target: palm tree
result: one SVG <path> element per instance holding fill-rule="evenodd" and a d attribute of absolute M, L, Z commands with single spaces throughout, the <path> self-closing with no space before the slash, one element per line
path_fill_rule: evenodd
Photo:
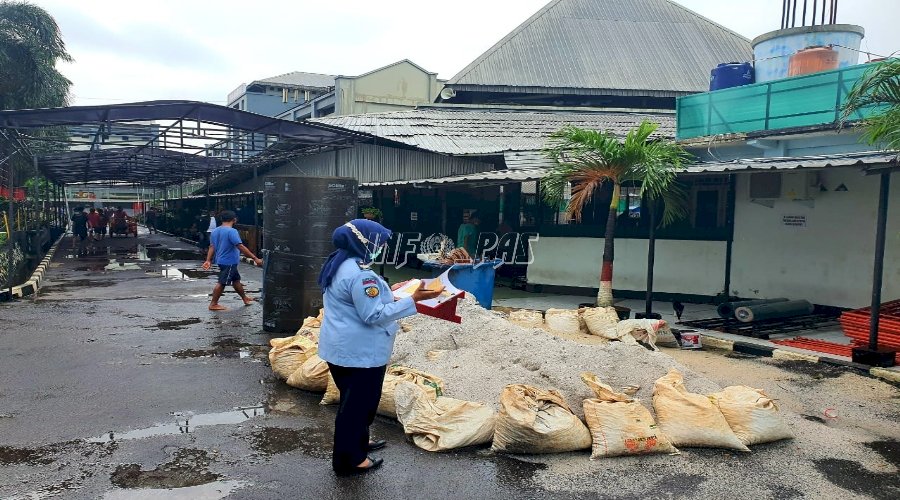
<path fill-rule="evenodd" d="M 56 69 L 56 64 L 59 60 L 68 62 L 72 60 L 66 49 L 58 26 L 53 18 L 44 10 L 30 3 L 1 1 L 0 6 L 0 68 L 4 68 L 0 75 L 0 109 L 18 109 L 62 106 L 66 104 L 71 82 Z"/>
<path fill-rule="evenodd" d="M 895 58 L 877 64 L 867 71 L 855 85 L 849 94 L 843 109 L 842 121 L 846 121 L 851 115 L 865 107 L 876 106 L 884 106 L 884 110 L 875 114 L 866 120 L 867 129 L 864 137 L 872 144 L 882 144 L 886 150 L 900 151 L 900 59 Z"/>
<path fill-rule="evenodd" d="M 597 303 L 601 306 L 613 306 L 612 288 L 615 224 L 622 183 L 640 184 L 640 193 L 652 203 L 661 200 L 665 203 L 660 225 L 667 225 L 686 215 L 687 211 L 684 201 L 684 192 L 675 182 L 677 174 L 690 157 L 681 147 L 670 141 L 650 137 L 658 128 L 657 124 L 645 121 L 627 133 L 623 141 L 608 132 L 567 127 L 552 134 L 545 153 L 555 164 L 541 182 L 543 196 L 548 203 L 558 207 L 570 185 L 572 190 L 566 213 L 577 221 L 581 220 L 582 211 L 598 190 L 608 183 L 613 185 L 605 231 L 604 248 Z"/>

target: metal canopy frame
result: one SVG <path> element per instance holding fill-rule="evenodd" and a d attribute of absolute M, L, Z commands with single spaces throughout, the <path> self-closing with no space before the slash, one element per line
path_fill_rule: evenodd
<path fill-rule="evenodd" d="M 210 178 L 230 170 L 270 163 L 334 148 L 346 147 L 367 134 L 356 133 L 317 123 L 287 121 L 213 104 L 191 101 L 152 101 L 134 103 L 25 110 L 0 111 L 0 132 L 19 152 L 35 157 L 37 166 L 46 177 L 59 184 L 95 182 L 119 182 L 139 184 L 150 187 L 162 187 L 196 179 Z M 44 133 L 49 129 L 57 133 Z M 35 153 L 48 150 L 55 152 Z"/>

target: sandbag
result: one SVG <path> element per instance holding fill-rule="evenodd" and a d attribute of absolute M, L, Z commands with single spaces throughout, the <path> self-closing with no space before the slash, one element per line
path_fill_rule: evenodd
<path fill-rule="evenodd" d="M 551 309 L 546 310 L 545 317 L 545 325 L 553 332 L 565 334 L 574 334 L 581 333 L 581 320 L 577 310 L 559 309 Z"/>
<path fill-rule="evenodd" d="M 430 393 L 421 386 L 407 381 L 399 381 L 395 388 L 395 396 L 397 417 L 403 426 L 405 434 L 410 437 L 415 445 L 427 451 L 444 451 L 456 448 L 481 444 L 490 442 L 494 434 L 495 416 L 494 412 L 488 405 L 445 397 L 431 398 Z"/>
<path fill-rule="evenodd" d="M 684 384 L 682 374 L 673 367 L 666 375 L 658 379 L 654 384 L 653 405 L 660 426 L 663 432 L 675 447 L 710 447 L 749 451 L 733 432 L 722 414 L 709 397 L 703 395 L 688 392 Z"/>
<path fill-rule="evenodd" d="M 411 368 L 397 365 L 393 365 L 388 368 L 378 408 L 378 413 L 387 417 L 397 418 L 394 389 L 399 382 L 404 381 L 410 382 L 420 386 L 428 393 L 431 400 L 434 400 L 443 394 L 444 383 L 441 378 L 425 372 Z"/>
<path fill-rule="evenodd" d="M 616 330 L 619 318 L 615 308 L 611 307 L 598 307 L 594 308 L 585 308 L 580 312 L 587 329 L 591 334 L 610 339 L 614 339 L 618 338 Z"/>
<path fill-rule="evenodd" d="M 497 419 L 492 449 L 499 452 L 518 453 L 556 453 L 591 448 L 591 435 L 587 427 L 571 410 L 560 393 L 554 390 L 545 390 L 522 384 L 512 384 L 505 387 L 500 396 L 500 409 Z"/>
<path fill-rule="evenodd" d="M 316 392 L 320 392 L 325 391 L 328 385 L 329 375 L 329 368 L 327 362 L 317 355 L 313 355 L 304 362 L 299 369 L 292 373 L 287 379 L 286 383 L 290 386 L 301 389 Z"/>
<path fill-rule="evenodd" d="M 639 390 L 639 386 L 629 386 L 623 389 L 621 393 L 615 391 L 608 385 L 602 382 L 597 375 L 590 372 L 582 372 L 580 375 L 581 379 L 594 394 L 596 398 L 605 401 L 615 401 L 628 402 L 634 400 L 631 396 Z"/>
<path fill-rule="evenodd" d="M 791 430 L 781 419 L 778 414 L 778 409 L 773 400 L 767 396 L 764 391 L 745 386 L 730 386 L 710 396 L 739 440 L 746 446 L 793 438 Z"/>
<path fill-rule="evenodd" d="M 395 365 L 388 368 L 382 387 L 382 392 L 377 411 L 380 415 L 396 418 L 396 407 L 394 399 L 394 388 L 400 381 L 407 381 L 423 387 L 430 399 L 434 400 L 443 393 L 444 382 L 438 377 L 421 371 L 406 367 Z M 320 404 L 325 405 L 338 404 L 340 400 L 340 391 L 329 374 L 326 390 Z"/>
<path fill-rule="evenodd" d="M 665 320 L 645 319 L 629 319 L 618 322 L 617 327 L 617 335 L 620 340 L 626 340 L 627 336 L 632 338 L 637 341 L 647 344 L 656 349 L 657 338 L 660 330 L 664 332 L 668 331 L 672 341 L 674 342 L 674 336 L 671 336 L 670 328 Z"/>
<path fill-rule="evenodd" d="M 527 328 L 540 328 L 544 326 L 544 319 L 543 315 L 540 311 L 532 310 L 517 310 L 509 312 L 509 321 L 519 326 Z"/>
<path fill-rule="evenodd" d="M 273 371 L 278 378 L 285 380 L 292 374 L 302 366 L 305 361 L 317 353 L 317 344 L 302 335 L 295 335 L 288 343 L 279 343 L 279 347 L 273 347 L 269 352 L 268 357 Z"/>
<path fill-rule="evenodd" d="M 321 308 L 317 317 L 309 317 L 305 318 L 302 324 L 302 328 L 320 328 L 322 324 L 324 317 L 324 308 Z"/>
<path fill-rule="evenodd" d="M 656 424 L 648 409 L 625 393 L 617 392 L 608 385 L 601 382 L 597 376 L 588 372 L 583 372 L 581 378 L 595 394 L 597 398 L 585 400 L 583 404 L 586 422 L 592 437 L 592 459 L 598 458 L 631 455 L 665 453 L 679 453 Z"/>

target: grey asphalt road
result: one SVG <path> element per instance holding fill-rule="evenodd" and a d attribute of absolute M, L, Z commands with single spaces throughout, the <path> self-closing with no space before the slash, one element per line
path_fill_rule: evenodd
<path fill-rule="evenodd" d="M 54 258 L 46 283 L 36 298 L 0 305 L 0 498 L 516 498 L 716 498 L 739 495 L 746 498 L 898 498 L 898 388 L 862 376 L 758 359 L 730 358 L 718 354 L 672 352 L 679 360 L 722 384 L 743 383 L 767 389 L 782 401 L 799 436 L 796 440 L 757 447 L 748 456 L 721 450 L 682 449 L 682 455 L 590 461 L 586 453 L 515 457 L 496 455 L 484 447 L 441 454 L 423 452 L 405 441 L 399 424 L 379 417 L 373 433 L 389 440 L 383 469 L 361 478 L 335 478 L 329 458 L 334 407 L 319 406 L 317 396 L 287 387 L 273 378 L 266 357 L 269 335 L 262 332 L 260 305 L 245 307 L 233 293 L 222 299 L 229 311 L 212 313 L 206 307 L 213 280 L 199 269 L 202 258 L 192 247 L 167 236 L 141 234 L 140 238 L 118 239 L 97 244 L 83 253 L 72 251 L 68 239 Z M 241 266 L 248 290 L 259 290 L 261 277 L 258 268 Z M 836 407 L 837 421 L 821 417 L 824 407 Z"/>

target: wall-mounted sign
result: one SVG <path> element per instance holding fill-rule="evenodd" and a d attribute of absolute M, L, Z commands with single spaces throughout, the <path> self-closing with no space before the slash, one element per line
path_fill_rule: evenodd
<path fill-rule="evenodd" d="M 782 216 L 782 224 L 787 227 L 803 228 L 807 226 L 807 215 L 788 215 L 786 214 Z"/>
<path fill-rule="evenodd" d="M 410 220 L 413 221 L 418 221 L 418 213 L 416 212 L 410 212 Z"/>

